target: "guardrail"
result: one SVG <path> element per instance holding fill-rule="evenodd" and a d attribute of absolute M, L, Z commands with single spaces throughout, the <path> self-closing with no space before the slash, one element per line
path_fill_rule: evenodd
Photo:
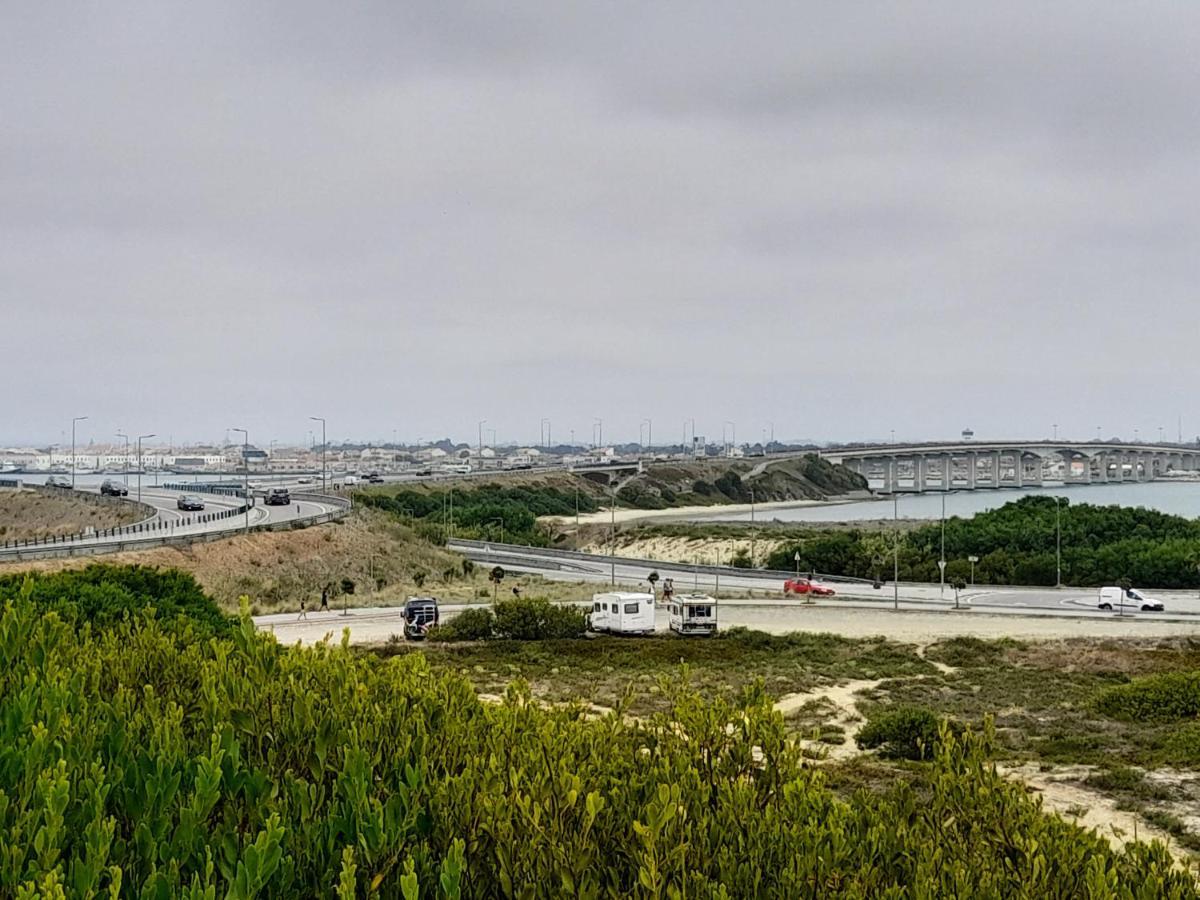
<path fill-rule="evenodd" d="M 447 547 L 452 550 L 496 551 L 513 555 L 529 554 L 573 561 L 609 563 L 614 559 L 623 564 L 639 564 L 654 568 L 667 568 L 718 575 L 737 575 L 755 577 L 788 579 L 795 576 L 795 571 L 787 571 L 687 563 L 683 561 L 655 560 L 645 558 L 604 555 L 537 547 L 461 539 L 453 539 L 447 542 Z M 849 584 L 873 584 L 873 580 L 814 572 L 812 576 L 821 580 Z"/>
<path fill-rule="evenodd" d="M 118 528 L 102 530 L 87 536 L 74 535 L 64 538 L 41 541 L 9 541 L 0 546 L 0 561 L 85 556 L 169 546 L 183 546 L 228 538 L 233 534 L 244 530 L 244 526 L 236 520 L 247 513 L 247 503 L 236 507 L 199 514 L 175 521 L 156 519 Z M 318 514 L 273 522 L 261 522 L 250 526 L 248 531 L 279 531 L 322 524 L 345 517 L 353 507 L 349 498 L 303 492 L 291 495 L 297 500 L 318 503 L 335 508 Z M 209 523 L 227 523 L 209 530 L 178 533 L 178 529 Z"/>

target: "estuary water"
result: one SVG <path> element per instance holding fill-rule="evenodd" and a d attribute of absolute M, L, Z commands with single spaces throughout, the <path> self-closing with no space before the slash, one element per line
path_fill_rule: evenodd
<path fill-rule="evenodd" d="M 1138 483 L 1050 486 L 1038 488 L 962 491 L 943 494 L 899 495 L 898 512 L 900 518 L 928 520 L 940 519 L 944 495 L 946 515 L 967 518 L 1028 495 L 1060 496 L 1074 504 L 1111 505 L 1142 507 L 1189 518 L 1200 518 L 1200 482 L 1179 482 L 1158 481 Z M 893 500 L 889 498 L 816 506 L 756 510 L 755 521 L 814 522 L 844 522 L 893 518 Z M 696 518 L 704 522 L 723 521 L 747 522 L 752 518 L 749 512 L 723 515 L 715 513 Z"/>

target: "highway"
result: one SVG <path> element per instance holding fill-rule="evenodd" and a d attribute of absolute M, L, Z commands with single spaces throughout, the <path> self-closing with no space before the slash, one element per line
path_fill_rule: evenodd
<path fill-rule="evenodd" d="M 245 515 L 235 513 L 243 508 L 242 497 L 196 492 L 206 507 L 201 511 L 181 511 L 177 506 L 180 495 L 193 491 L 168 490 L 162 487 L 142 487 L 141 502 L 153 509 L 153 515 L 141 521 L 112 532 L 91 533 L 70 541 L 26 546 L 0 547 L 0 560 L 95 554 L 173 543 L 219 535 L 232 536 L 248 526 L 253 530 L 287 527 L 289 523 L 305 521 L 313 523 L 342 515 L 349 507 L 349 500 L 298 491 L 290 504 L 285 506 L 266 506 L 259 497 Z M 80 492 L 98 493 L 97 487 L 79 487 Z M 136 501 L 138 492 L 131 490 L 127 500 Z"/>
<path fill-rule="evenodd" d="M 782 591 L 785 574 L 647 560 L 630 560 L 564 551 L 465 541 L 451 541 L 450 548 L 485 566 L 501 565 L 505 570 L 539 575 L 550 580 L 594 582 L 601 585 L 615 580 L 619 587 L 645 586 L 648 573 L 656 570 L 661 578 L 674 578 L 676 591 L 744 592 L 759 604 L 774 603 L 789 607 L 804 603 L 803 598 L 784 598 Z M 1168 622 L 1200 622 L 1200 596 L 1195 592 L 1166 591 L 1149 593 L 1165 602 L 1163 612 L 1144 612 L 1127 608 L 1121 613 L 1098 610 L 1096 589 L 1080 588 L 1002 588 L 979 586 L 960 591 L 959 608 L 997 614 L 1076 617 L 1103 620 L 1121 618 Z M 877 590 L 870 583 L 828 581 L 837 593 L 833 598 L 816 598 L 817 605 L 851 608 L 891 608 L 897 595 L 890 583 Z M 936 584 L 903 584 L 898 589 L 900 609 L 935 611 L 954 610 L 954 589 Z"/>

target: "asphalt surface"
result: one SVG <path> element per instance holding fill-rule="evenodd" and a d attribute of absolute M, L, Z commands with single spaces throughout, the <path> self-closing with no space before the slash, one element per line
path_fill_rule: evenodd
<path fill-rule="evenodd" d="M 453 544 L 452 548 L 484 566 L 499 565 L 507 570 L 539 575 L 550 580 L 605 582 L 622 586 L 647 585 L 646 578 L 651 568 L 663 578 L 673 578 L 677 591 L 748 592 L 758 604 L 774 601 L 791 607 L 805 599 L 783 596 L 783 578 L 776 574 L 756 573 L 741 569 L 704 567 L 699 571 L 684 564 L 656 561 L 652 563 L 554 551 L 546 554 L 537 548 L 489 545 L 485 549 Z M 1117 612 L 1098 609 L 1098 590 L 1079 588 L 967 588 L 959 594 L 957 607 L 994 613 L 1034 616 L 1060 616 L 1101 619 L 1128 618 L 1163 621 L 1200 621 L 1200 596 L 1195 592 L 1146 592 L 1165 603 L 1163 612 L 1145 612 L 1131 607 Z M 905 609 L 934 611 L 956 609 L 954 589 L 934 584 L 900 584 L 898 592 L 890 583 L 877 590 L 871 584 L 830 582 L 836 596 L 816 599 L 817 604 L 872 608 L 898 606 Z"/>

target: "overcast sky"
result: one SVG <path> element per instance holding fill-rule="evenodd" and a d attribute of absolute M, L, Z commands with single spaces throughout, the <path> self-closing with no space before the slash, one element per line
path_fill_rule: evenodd
<path fill-rule="evenodd" d="M 738 440 L 758 440 L 771 421 L 779 439 L 945 438 L 970 425 L 979 437 L 1013 437 L 1121 435 L 1200 432 L 1197 378 L 1200 330 L 1200 5 L 1188 3 L 537 3 L 289 3 L 2 3 L 0 41 L 0 442 L 57 441 L 82 414 L 81 439 L 109 440 L 117 429 L 212 441 L 243 424 L 254 439 L 306 439 L 310 414 L 328 417 L 330 439 L 455 437 L 475 441 L 479 418 L 503 440 L 536 441 L 541 417 L 550 417 L 555 439 L 590 439 L 594 417 L 603 417 L 605 439 L 637 439 L 641 419 L 652 417 L 655 441 L 680 440 L 686 418 L 711 439 L 734 421 Z"/>

